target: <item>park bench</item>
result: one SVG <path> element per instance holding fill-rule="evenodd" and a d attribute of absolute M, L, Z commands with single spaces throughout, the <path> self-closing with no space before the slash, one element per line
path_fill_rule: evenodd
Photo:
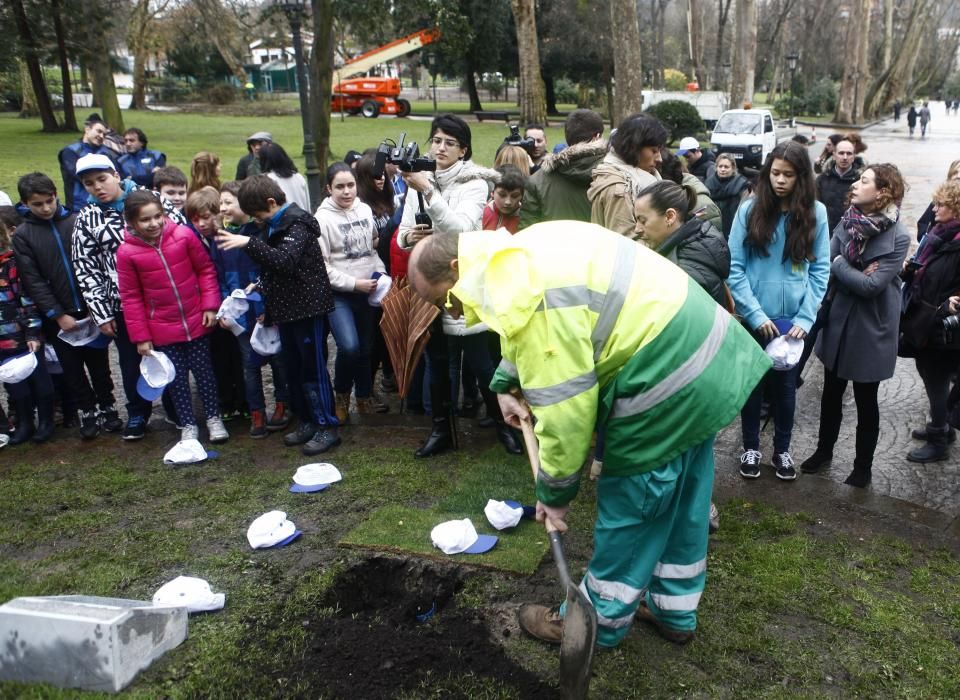
<path fill-rule="evenodd" d="M 502 119 L 505 123 L 510 124 L 511 117 L 515 118 L 519 117 L 519 113 L 515 112 L 493 110 L 489 111 L 484 110 L 482 111 L 474 111 L 473 113 L 479 122 L 483 122 L 486 119 L 494 119 L 498 120 Z"/>

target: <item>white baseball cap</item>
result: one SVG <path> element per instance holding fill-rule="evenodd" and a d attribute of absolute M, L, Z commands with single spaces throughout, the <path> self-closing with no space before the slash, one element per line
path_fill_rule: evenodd
<path fill-rule="evenodd" d="M 106 348 L 110 341 L 109 336 L 104 336 L 100 331 L 98 325 L 94 322 L 93 317 L 88 317 L 78 320 L 74 329 L 69 331 L 62 329 L 58 331 L 58 337 L 68 344 L 75 347 L 85 346 Z"/>
<path fill-rule="evenodd" d="M 153 350 L 141 359 L 140 368 L 141 375 L 137 382 L 137 390 L 141 397 L 149 401 L 154 401 L 162 395 L 164 388 L 176 378 L 176 371 L 172 362 L 166 354 L 159 351 Z"/>
<path fill-rule="evenodd" d="M 211 590 L 208 582 L 200 578 L 184 576 L 179 576 L 160 587 L 153 596 L 153 605 L 159 607 L 185 607 L 190 612 L 197 612 L 212 611 L 222 609 L 225 603 L 225 594 L 221 593 L 214 594 Z"/>
<path fill-rule="evenodd" d="M 320 491 L 326 489 L 330 484 L 342 480 L 342 475 L 336 467 L 329 463 L 313 463 L 299 467 L 293 477 L 294 484 L 289 490 L 295 493 L 307 493 Z"/>
<path fill-rule="evenodd" d="M 114 164 L 106 155 L 93 153 L 85 155 L 78 159 L 76 163 L 75 174 L 78 176 L 83 173 L 89 171 L 102 171 L 104 170 L 113 171 L 117 170 Z"/>
<path fill-rule="evenodd" d="M 493 548 L 498 540 L 497 536 L 491 535 L 479 535 L 469 518 L 461 520 L 452 520 L 444 522 L 434 527 L 431 532 L 431 539 L 434 546 L 440 549 L 446 554 L 456 554 L 460 553 L 477 554 L 486 552 Z"/>
<path fill-rule="evenodd" d="M 265 357 L 277 354 L 281 348 L 281 342 L 279 333 L 279 329 L 275 326 L 265 326 L 259 322 L 257 322 L 251 334 L 250 343 L 253 350 L 258 354 Z"/>
<path fill-rule="evenodd" d="M 392 286 L 392 278 L 387 275 L 382 274 L 374 277 L 377 281 L 377 285 L 373 291 L 368 295 L 368 302 L 370 306 L 376 307 L 380 307 L 383 299 L 390 290 Z"/>
<path fill-rule="evenodd" d="M 766 347 L 765 352 L 773 362 L 773 370 L 786 371 L 791 369 L 798 364 L 803 351 L 804 345 L 803 340 L 784 335 L 776 336 Z"/>
<path fill-rule="evenodd" d="M 700 144 L 696 138 L 688 136 L 681 139 L 676 154 L 682 156 L 692 150 L 700 149 Z"/>
<path fill-rule="evenodd" d="M 301 531 L 297 530 L 293 522 L 287 519 L 285 511 L 270 511 L 260 516 L 252 522 L 247 531 L 247 540 L 253 549 L 285 546 L 301 535 Z"/>
<path fill-rule="evenodd" d="M 516 527 L 524 513 L 523 507 L 514 502 L 501 501 L 489 499 L 485 507 L 484 512 L 491 525 L 498 530 Z"/>
<path fill-rule="evenodd" d="M 28 378 L 36 368 L 38 363 L 36 354 L 28 351 L 26 353 L 12 357 L 0 363 L 0 382 L 12 384 L 18 383 Z"/>
<path fill-rule="evenodd" d="M 189 439 L 180 441 L 167 451 L 163 458 L 164 464 L 172 464 L 176 465 L 197 463 L 205 460 L 214 454 L 207 451 L 197 439 Z"/>

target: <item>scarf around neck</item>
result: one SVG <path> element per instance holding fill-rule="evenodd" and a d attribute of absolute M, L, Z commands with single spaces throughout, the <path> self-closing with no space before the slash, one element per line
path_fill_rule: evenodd
<path fill-rule="evenodd" d="M 845 256 L 851 264 L 859 269 L 863 268 L 862 256 L 868 241 L 875 236 L 885 231 L 899 219 L 900 209 L 894 204 L 890 204 L 884 211 L 866 214 L 856 205 L 851 205 L 844 213 L 841 220 L 841 224 L 851 237 Z"/>

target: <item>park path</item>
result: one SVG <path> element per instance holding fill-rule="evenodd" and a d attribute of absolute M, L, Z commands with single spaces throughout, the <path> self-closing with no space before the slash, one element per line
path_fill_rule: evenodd
<path fill-rule="evenodd" d="M 955 447 L 948 461 L 922 465 L 909 462 L 904 458 L 908 451 L 919 444 L 910 437 L 911 430 L 926 423 L 927 400 L 912 360 L 899 359 L 894 377 L 880 385 L 881 434 L 873 469 L 872 494 L 887 496 L 931 509 L 960 522 L 960 448 Z M 960 116 L 946 116 L 942 102 L 932 106 L 932 119 L 925 139 L 909 138 L 905 118 L 895 124 L 891 118 L 860 132 L 869 149 L 864 153 L 869 163 L 892 162 L 900 167 L 908 186 L 901 216 L 913 236 L 916 231 L 916 220 L 924 211 L 936 186 L 944 180 L 950 163 L 960 157 Z M 813 357 L 805 373 L 805 384 L 799 391 L 791 453 L 798 464 L 816 448 L 823 366 Z M 847 389 L 844 405 L 844 420 L 832 468 L 821 475 L 801 475 L 799 480 L 827 480 L 841 484 L 853 467 L 856 414 L 851 388 Z M 740 430 L 738 422 L 723 432 L 718 440 L 717 451 L 718 482 L 740 495 L 751 490 L 733 482 L 742 480 L 737 473 L 740 444 Z M 769 468 L 762 475 L 763 488 L 790 488 L 791 484 L 778 484 Z M 763 435 L 764 461 L 768 464 L 772 448 L 772 423 Z M 811 157 L 819 155 L 822 144 L 831 131 L 818 127 L 816 144 L 812 146 Z M 800 131 L 809 135 L 811 129 L 807 126 Z"/>

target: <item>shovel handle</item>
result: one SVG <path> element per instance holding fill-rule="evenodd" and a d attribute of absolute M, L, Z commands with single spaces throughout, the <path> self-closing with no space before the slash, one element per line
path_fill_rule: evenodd
<path fill-rule="evenodd" d="M 538 441 L 534 432 L 531 418 L 521 419 L 521 426 L 525 445 L 534 480 L 535 483 L 540 470 L 539 449 Z M 545 520 L 545 526 L 548 533 L 558 532 L 548 517 Z"/>

